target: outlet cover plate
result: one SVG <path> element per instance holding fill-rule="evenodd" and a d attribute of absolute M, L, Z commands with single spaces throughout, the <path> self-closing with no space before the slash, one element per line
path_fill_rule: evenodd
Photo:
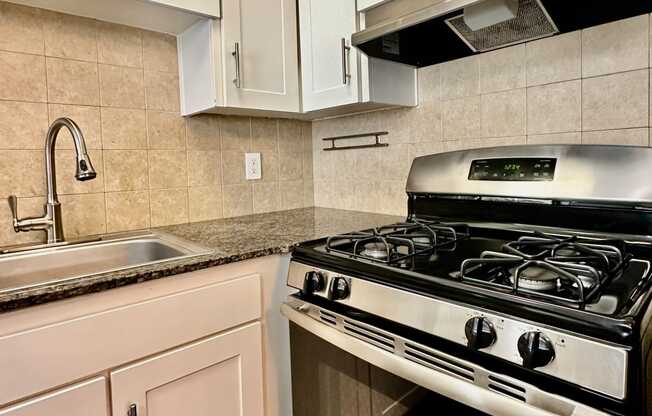
<path fill-rule="evenodd" d="M 261 153 L 245 153 L 245 164 L 246 180 L 256 180 L 261 179 L 262 175 L 261 164 Z"/>

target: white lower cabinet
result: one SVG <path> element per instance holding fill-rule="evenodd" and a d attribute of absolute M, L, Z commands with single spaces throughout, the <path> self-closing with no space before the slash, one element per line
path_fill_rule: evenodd
<path fill-rule="evenodd" d="M 264 416 L 262 339 L 260 322 L 255 322 L 203 339 L 110 371 L 110 387 L 105 377 L 101 376 L 30 399 L 0 410 L 0 416 L 110 416 L 177 416 L 181 415 L 198 416 Z M 111 399 L 111 414 L 107 400 L 109 388 Z"/>
<path fill-rule="evenodd" d="M 269 256 L 193 272 L 71 299 L 0 314 L 0 416 L 287 416 L 291 411 L 289 350 L 287 325 L 278 314 L 289 261 L 288 256 Z"/>
<path fill-rule="evenodd" d="M 196 342 L 110 372 L 114 416 L 123 415 L 172 416 L 184 415 L 201 416 L 263 416 L 262 350 L 260 322 Z"/>
<path fill-rule="evenodd" d="M 0 410 L 0 416 L 105 416 L 109 416 L 107 402 L 107 382 L 105 377 L 97 377 L 90 380 L 72 385 L 34 398 Z"/>

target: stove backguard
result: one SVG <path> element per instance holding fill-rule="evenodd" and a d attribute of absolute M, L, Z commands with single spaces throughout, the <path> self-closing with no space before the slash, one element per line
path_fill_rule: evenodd
<path fill-rule="evenodd" d="M 638 236 L 652 236 L 652 210 L 636 209 L 624 206 L 592 206 L 568 204 L 553 202 L 546 204 L 536 204 L 519 201 L 493 200 L 474 198 L 455 198 L 446 196 L 411 194 L 408 199 L 408 212 L 410 217 L 428 220 L 522 224 L 575 230 Z"/>
<path fill-rule="evenodd" d="M 652 236 L 652 182 L 650 176 L 652 165 L 652 148 L 640 147 L 589 145 L 522 145 L 457 151 L 418 157 L 413 162 L 407 182 L 408 213 L 411 218 L 438 219 L 453 221 L 524 224 L 623 234 Z"/>

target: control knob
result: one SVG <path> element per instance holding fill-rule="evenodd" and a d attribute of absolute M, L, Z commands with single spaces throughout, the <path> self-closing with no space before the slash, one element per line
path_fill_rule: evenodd
<path fill-rule="evenodd" d="M 310 271 L 305 274 L 303 285 L 302 292 L 306 294 L 310 294 L 321 291 L 325 288 L 325 278 L 323 273 L 316 271 Z"/>
<path fill-rule="evenodd" d="M 492 345 L 496 342 L 497 336 L 494 328 L 490 321 L 483 317 L 474 317 L 466 322 L 465 328 L 465 332 L 468 343 L 467 344 L 470 349 L 477 350 L 486 348 Z"/>
<path fill-rule="evenodd" d="M 350 283 L 346 278 L 342 277 L 336 277 L 332 279 L 331 284 L 329 290 L 329 300 L 339 300 L 346 299 L 350 294 Z"/>
<path fill-rule="evenodd" d="M 518 341 L 518 351 L 523 360 L 523 366 L 529 369 L 534 369 L 538 367 L 544 367 L 554 360 L 555 356 L 555 352 L 552 342 L 544 335 L 538 331 L 533 331 L 522 334 Z"/>

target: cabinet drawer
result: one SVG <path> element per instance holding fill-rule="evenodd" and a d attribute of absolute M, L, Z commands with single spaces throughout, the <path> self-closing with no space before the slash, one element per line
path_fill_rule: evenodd
<path fill-rule="evenodd" d="M 138 414 L 151 416 L 200 415 L 245 416 L 263 416 L 262 355 L 261 328 L 259 323 L 253 323 L 239 329 L 205 339 L 117 370 L 111 373 L 112 402 L 114 413 L 118 415 L 126 414 L 130 408 L 135 408 Z"/>
<path fill-rule="evenodd" d="M 0 405 L 86 377 L 207 336 L 261 318 L 261 290 L 260 275 L 256 273 L 163 296 L 149 299 L 45 326 L 8 335 L 0 338 Z M 193 273 L 189 273 L 176 279 L 193 279 Z"/>
<path fill-rule="evenodd" d="M 0 410 L 0 416 L 54 416 L 58 415 L 75 416 L 108 416 L 107 397 L 107 383 L 105 377 L 98 377 L 93 379 L 64 388 Z"/>

